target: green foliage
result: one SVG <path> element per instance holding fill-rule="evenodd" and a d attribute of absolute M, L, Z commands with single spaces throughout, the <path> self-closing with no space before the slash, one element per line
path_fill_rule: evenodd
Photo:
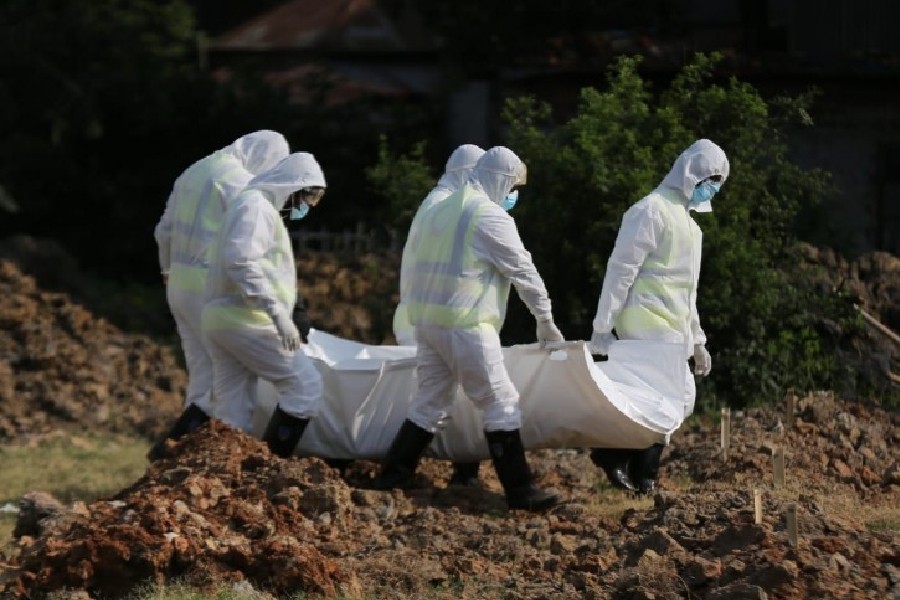
<path fill-rule="evenodd" d="M 836 385 L 843 375 L 834 351 L 840 340 L 821 325 L 828 319 L 846 332 L 853 319 L 849 302 L 815 288 L 809 273 L 801 272 L 795 252 L 798 214 L 832 192 L 828 173 L 801 169 L 787 159 L 789 127 L 810 125 L 808 109 L 812 94 L 766 102 L 752 86 L 734 79 L 719 83 L 711 78 L 718 57 L 699 55 L 664 89 L 655 93 L 638 73 L 639 59 L 621 58 L 610 68 L 606 90 L 584 89 L 576 116 L 556 127 L 548 107 L 526 97 L 508 102 L 504 116 L 509 125 L 509 144 L 529 165 L 529 181 L 515 215 L 523 237 L 548 285 L 556 317 L 568 338 L 588 339 L 605 268 L 624 210 L 657 186 L 681 151 L 697 138 L 708 137 L 726 149 L 731 165 L 731 176 L 714 202 L 715 212 L 693 216 L 704 231 L 704 252 L 698 306 L 714 360 L 713 374 L 700 386 L 700 406 L 726 402 L 735 405 L 778 398 L 789 385 L 804 388 Z M 527 313 L 520 305 L 511 308 L 507 341 L 526 341 L 530 332 Z"/>
<path fill-rule="evenodd" d="M 20 215 L 3 224 L 7 230 L 23 230 L 56 238 L 100 267 L 130 255 L 153 255 L 151 230 L 161 206 L 147 202 L 149 196 L 164 199 L 173 178 L 173 166 L 197 158 L 199 141 L 191 140 L 191 133 L 201 130 L 207 121 L 198 97 L 211 93 L 212 86 L 197 76 L 192 15 L 186 3 L 177 1 L 73 0 L 69 2 L 11 0 L 0 5 L 0 68 L 6 75 L 0 82 L 0 131 L 5 142 L 0 150 L 0 180 L 22 208 Z M 135 263 L 126 260 L 121 269 L 134 268 Z"/>
<path fill-rule="evenodd" d="M 606 266 L 624 211 L 658 185 L 682 150 L 698 138 L 711 138 L 726 150 L 731 164 L 731 176 L 714 202 L 715 212 L 693 215 L 704 232 L 704 250 L 698 306 L 714 362 L 712 376 L 700 381 L 698 411 L 723 403 L 738 406 L 780 398 L 787 388 L 848 387 L 855 377 L 842 366 L 836 350 L 859 322 L 848 300 L 818 287 L 816 274 L 802 268 L 795 250 L 803 224 L 798 216 L 811 211 L 833 190 L 828 172 L 801 169 L 787 158 L 790 128 L 811 125 L 808 109 L 815 93 L 767 101 L 749 84 L 733 79 L 717 83 L 712 76 L 718 56 L 699 55 L 662 90 L 652 90 L 639 73 L 639 59 L 624 57 L 610 67 L 605 89 L 584 88 L 576 114 L 563 124 L 555 123 L 550 106 L 529 97 L 508 100 L 503 115 L 508 126 L 506 143 L 529 165 L 529 179 L 514 213 L 521 234 L 549 288 L 557 321 L 568 339 L 588 339 Z M 533 341 L 533 320 L 521 303 L 512 301 L 503 334 L 505 344 Z"/>
<path fill-rule="evenodd" d="M 424 140 L 414 144 L 409 153 L 396 155 L 389 148 L 387 136 L 381 135 L 376 164 L 366 169 L 367 179 L 374 193 L 384 199 L 388 204 L 389 213 L 386 217 L 396 230 L 402 232 L 408 231 L 413 218 L 422 201 L 436 182 L 431 170 L 426 163 L 425 153 L 426 145 Z"/>

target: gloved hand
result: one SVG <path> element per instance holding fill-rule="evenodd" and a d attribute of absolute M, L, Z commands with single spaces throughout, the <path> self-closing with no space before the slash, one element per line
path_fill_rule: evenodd
<path fill-rule="evenodd" d="M 696 344 L 694 347 L 694 352 L 693 356 L 694 362 L 694 374 L 701 376 L 708 376 L 711 370 L 711 356 L 703 344 Z"/>
<path fill-rule="evenodd" d="M 289 316 L 281 312 L 277 312 L 273 317 L 275 326 L 284 348 L 289 351 L 295 351 L 300 347 L 301 341 L 300 333 L 297 327 Z"/>
<path fill-rule="evenodd" d="M 609 349 L 613 342 L 618 339 L 611 332 L 601 333 L 593 330 L 589 346 L 591 354 L 607 356 L 609 352 Z"/>
<path fill-rule="evenodd" d="M 553 321 L 552 319 L 551 319 L 537 321 L 536 335 L 538 342 L 540 342 L 542 348 L 555 343 L 557 344 L 565 341 L 564 337 Z"/>

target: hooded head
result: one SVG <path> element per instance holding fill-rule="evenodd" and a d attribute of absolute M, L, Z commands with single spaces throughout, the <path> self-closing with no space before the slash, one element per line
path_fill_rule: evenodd
<path fill-rule="evenodd" d="M 730 174 L 730 166 L 726 154 L 718 145 L 707 139 L 701 139 L 696 141 L 677 158 L 671 169 L 662 182 L 660 186 L 676 190 L 685 202 L 690 202 L 695 190 L 700 183 L 711 177 L 716 177 L 719 185 L 724 184 Z M 693 207 L 702 213 L 712 211 L 710 203 L 706 202 L 704 207 Z"/>
<path fill-rule="evenodd" d="M 515 186 L 526 184 L 527 170 L 525 165 L 514 152 L 504 146 L 495 146 L 485 152 L 477 162 L 474 169 L 474 177 L 476 181 L 483 189 L 491 201 L 501 206 L 505 198 Z"/>
<path fill-rule="evenodd" d="M 247 185 L 247 189 L 254 189 L 266 192 L 275 209 L 280 211 L 291 194 L 301 189 L 315 187 L 324 188 L 326 184 L 323 171 L 312 154 L 305 152 L 297 152 L 287 156 L 270 169 L 254 177 Z"/>
<path fill-rule="evenodd" d="M 277 163 L 288 155 L 289 147 L 285 138 L 279 133 L 269 130 L 262 130 L 242 136 L 231 145 L 231 150 L 244 166 L 246 170 L 253 175 L 257 175 L 272 168 Z"/>
<path fill-rule="evenodd" d="M 437 186 L 446 188 L 452 192 L 457 190 L 463 186 L 468 180 L 472 170 L 477 162 L 485 152 L 483 149 L 476 145 L 470 144 L 465 144 L 460 146 L 454 150 L 447 161 L 444 174 L 437 183 Z"/>

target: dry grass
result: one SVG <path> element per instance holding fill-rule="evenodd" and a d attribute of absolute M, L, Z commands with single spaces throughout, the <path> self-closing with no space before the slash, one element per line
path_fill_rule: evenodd
<path fill-rule="evenodd" d="M 144 473 L 147 463 L 145 457 L 148 447 L 147 441 L 122 437 L 98 436 L 85 437 L 57 435 L 31 444 L 0 446 L 0 507 L 9 504 L 16 506 L 23 495 L 31 491 L 43 491 L 51 494 L 62 502 L 70 503 L 76 500 L 90 501 L 116 492 L 134 481 Z M 15 514 L 0 513 L 0 549 L 9 550 L 16 518 Z"/>
<path fill-rule="evenodd" d="M 126 600 L 270 600 L 273 596 L 255 591 L 252 587 L 242 583 L 232 584 L 223 584 L 219 589 L 209 592 L 202 592 L 183 584 L 177 582 L 164 586 L 148 586 L 136 590 L 128 596 Z M 312 598 L 303 593 L 299 593 L 289 596 L 282 597 L 277 600 L 307 600 Z M 337 597 L 330 600 L 366 600 L 365 598 L 349 597 Z"/>
<path fill-rule="evenodd" d="M 653 506 L 654 502 L 652 496 L 638 496 L 612 487 L 605 483 L 605 478 L 596 486 L 597 492 L 585 505 L 588 512 L 596 516 L 616 519 L 621 518 L 628 509 L 640 510 L 647 510 Z"/>

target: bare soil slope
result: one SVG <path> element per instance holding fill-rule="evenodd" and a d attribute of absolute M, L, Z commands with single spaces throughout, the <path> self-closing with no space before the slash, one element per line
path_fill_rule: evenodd
<path fill-rule="evenodd" d="M 58 429 L 98 432 L 104 431 L 149 436 L 156 436 L 181 409 L 187 376 L 171 350 L 142 335 L 127 334 L 72 301 L 67 293 L 44 291 L 38 287 L 33 277 L 23 274 L 15 262 L 0 259 L 0 415 L 0 440 L 27 435 L 39 435 Z"/>
<path fill-rule="evenodd" d="M 417 489 L 381 493 L 364 488 L 375 472 L 374 463 L 356 462 L 343 479 L 317 458 L 280 459 L 271 455 L 262 443 L 215 422 L 172 447 L 167 458 L 151 466 L 143 477 L 115 496 L 44 517 L 31 534 L 20 537 L 20 555 L 8 558 L 0 583 L 0 594 L 23 599 L 64 588 L 86 591 L 94 597 L 119 598 L 140 582 L 185 578 L 197 585 L 244 580 L 258 590 L 277 595 L 299 591 L 334 596 L 461 598 L 610 598 L 621 599 L 730 598 L 889 598 L 900 593 L 900 449 L 900 425 L 896 415 L 811 397 L 801 403 L 799 417 L 788 424 L 770 410 L 735 417 L 731 453 L 724 459 L 715 425 L 698 425 L 680 435 L 665 453 L 661 491 L 650 500 L 635 501 L 596 485 L 599 477 L 584 451 L 539 451 L 530 458 L 541 485 L 557 487 L 565 501 L 544 515 L 507 511 L 491 468 L 482 465 L 483 489 L 447 487 L 448 463 L 425 460 Z M 771 452 L 777 446 L 786 449 L 787 482 L 777 490 L 772 483 Z M 797 507 L 798 545 L 792 545 L 785 518 L 790 505 Z M 762 490 L 763 520 L 754 523 L 753 487 Z"/>

